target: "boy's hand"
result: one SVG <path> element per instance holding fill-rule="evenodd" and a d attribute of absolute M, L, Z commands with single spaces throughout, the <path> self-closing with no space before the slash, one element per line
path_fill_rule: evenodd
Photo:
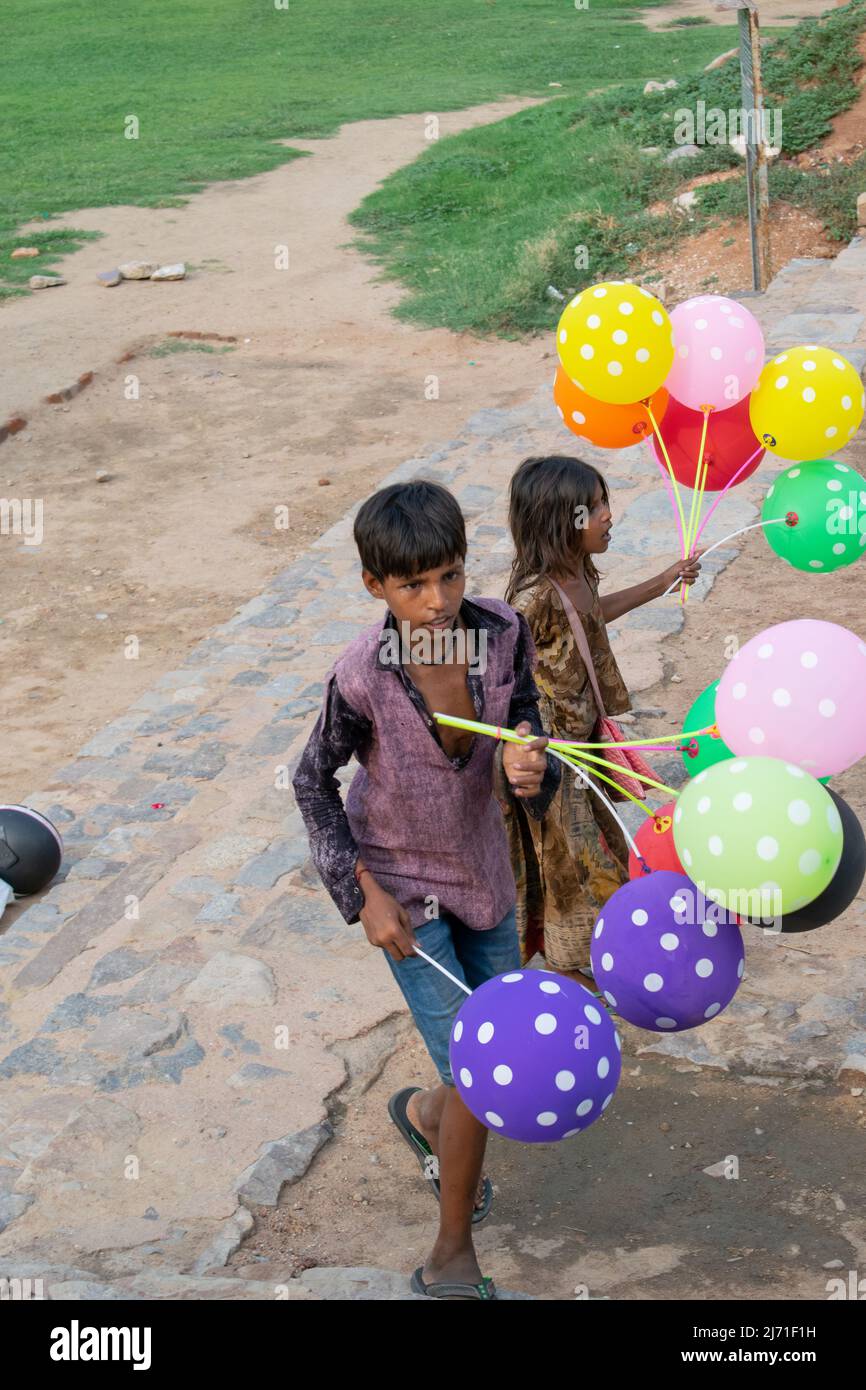
<path fill-rule="evenodd" d="M 407 912 L 394 898 L 372 880 L 372 876 L 368 874 L 362 882 L 365 895 L 365 903 L 359 915 L 368 940 L 371 944 L 387 951 L 393 960 L 399 961 L 414 953 L 415 937 Z"/>
<path fill-rule="evenodd" d="M 667 589 L 679 578 L 684 586 L 694 583 L 699 576 L 701 568 L 700 561 L 700 556 L 704 553 L 702 549 L 685 558 L 681 558 L 665 570 L 659 577 L 662 593 Z"/>
<path fill-rule="evenodd" d="M 549 740 L 545 737 L 536 737 L 530 743 L 523 745 L 506 743 L 503 752 L 503 768 L 515 797 L 523 799 L 538 795 L 547 766 L 547 759 L 545 751 Z M 528 722 L 523 721 L 516 727 L 515 732 L 522 735 L 531 734 L 531 728 Z"/>

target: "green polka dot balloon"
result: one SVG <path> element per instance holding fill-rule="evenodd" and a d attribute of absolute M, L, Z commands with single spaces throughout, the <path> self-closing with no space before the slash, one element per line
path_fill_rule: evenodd
<path fill-rule="evenodd" d="M 832 880 L 841 859 L 843 840 L 841 818 L 828 792 L 804 769 L 779 759 L 763 757 L 734 757 L 701 772 L 680 793 L 674 813 L 673 839 L 685 871 L 707 898 L 749 917 L 772 917 L 796 911 L 819 896 Z"/>
<path fill-rule="evenodd" d="M 866 480 L 849 465 L 828 459 L 818 459 L 787 468 L 776 478 L 766 494 L 762 510 L 762 521 L 774 523 L 764 526 L 764 534 L 771 548 L 795 568 L 807 572 L 830 572 L 854 563 L 866 549 Z"/>
<path fill-rule="evenodd" d="M 692 705 L 685 719 L 684 732 L 711 726 L 714 731 L 682 740 L 681 755 L 687 772 L 692 778 L 701 771 L 719 762 L 734 756 L 732 751 L 724 742 L 715 725 L 715 698 L 719 682 L 718 678 L 703 690 Z"/>

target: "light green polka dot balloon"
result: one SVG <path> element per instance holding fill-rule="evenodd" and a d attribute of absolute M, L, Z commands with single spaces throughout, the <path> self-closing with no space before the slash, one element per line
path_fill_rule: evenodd
<path fill-rule="evenodd" d="M 830 883 L 840 862 L 844 836 L 838 811 L 825 788 L 802 768 L 775 758 L 737 756 L 700 772 L 680 793 L 674 813 L 673 840 L 685 871 L 707 897 L 731 910 L 752 917 L 771 917 L 795 911 L 817 898 Z"/>

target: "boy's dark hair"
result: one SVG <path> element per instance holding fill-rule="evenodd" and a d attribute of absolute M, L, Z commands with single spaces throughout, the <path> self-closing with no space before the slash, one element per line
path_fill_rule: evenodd
<path fill-rule="evenodd" d="M 357 514 L 354 525 L 354 536 L 363 568 L 381 582 L 388 577 L 409 578 L 452 561 L 466 559 L 465 521 L 458 502 L 448 490 L 433 482 L 413 481 L 393 484 L 378 491 L 365 501 Z"/>
<path fill-rule="evenodd" d="M 591 510 L 596 486 L 600 484 L 604 501 L 609 502 L 608 488 L 602 475 L 591 465 L 575 457 L 552 455 L 526 458 L 518 467 L 510 483 L 509 523 L 516 551 L 505 599 L 511 604 L 518 593 L 529 587 L 541 577 L 568 574 L 579 563 L 582 550 L 581 532 L 576 526 L 576 507 L 581 506 Z M 589 579 L 597 585 L 600 576 L 590 556 L 583 553 L 583 565 Z"/>

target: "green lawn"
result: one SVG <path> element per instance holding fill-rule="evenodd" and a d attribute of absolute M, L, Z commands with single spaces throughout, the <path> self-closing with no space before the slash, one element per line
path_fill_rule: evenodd
<path fill-rule="evenodd" d="M 746 194 L 743 176 L 699 191 L 695 220 L 648 215 L 649 204 L 672 196 L 694 174 L 745 166 L 725 144 L 706 145 L 695 159 L 665 165 L 662 155 L 672 147 L 677 108 L 740 108 L 739 63 L 706 73 L 678 47 L 682 34 L 705 42 L 708 30 L 702 26 L 663 36 L 668 59 L 656 64 L 656 74 L 678 76 L 678 90 L 644 96 L 642 80 L 619 83 L 589 100 L 568 97 L 436 144 L 414 164 L 393 174 L 353 215 L 365 248 L 412 291 L 397 310 L 402 317 L 423 324 L 508 334 L 552 328 L 562 306 L 546 292 L 549 284 L 568 294 L 604 277 L 630 275 L 646 250 L 704 229 L 709 219 L 745 214 Z M 857 35 L 866 25 L 866 0 L 853 3 L 789 30 L 776 30 L 763 62 L 766 93 L 782 112 L 783 152 L 790 155 L 811 147 L 830 130 L 830 118 L 857 99 Z M 809 175 L 784 162 L 770 167 L 770 197 L 784 197 L 819 215 L 831 237 L 847 238 L 856 231 L 855 197 L 866 183 L 865 156 L 850 167 L 830 166 Z M 733 44 L 727 29 L 711 31 L 714 52 Z M 635 30 L 621 31 L 633 41 Z"/>
<path fill-rule="evenodd" d="M 295 0 L 278 10 L 272 0 L 140 0 L 125 6 L 98 0 L 4 0 L 4 136 L 0 146 L 0 280 L 13 284 L 57 266 L 57 256 L 82 240 L 49 226 L 27 240 L 46 249 L 38 260 L 9 262 L 16 226 L 81 207 L 114 204 L 170 205 L 212 180 L 250 176 L 294 157 L 274 140 L 333 133 L 343 121 L 454 109 L 511 94 L 579 97 L 604 84 L 670 74 L 702 64 L 731 43 L 731 30 L 703 26 L 653 35 L 636 22 L 637 5 L 590 0 L 588 10 L 576 10 L 570 0 Z M 124 122 L 129 115 L 138 117 L 139 139 L 125 139 Z"/>

